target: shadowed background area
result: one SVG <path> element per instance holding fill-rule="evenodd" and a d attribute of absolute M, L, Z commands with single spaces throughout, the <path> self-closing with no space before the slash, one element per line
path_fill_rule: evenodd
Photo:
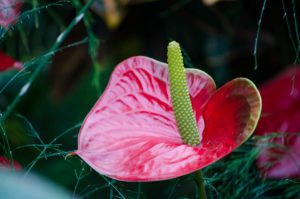
<path fill-rule="evenodd" d="M 78 157 L 64 157 L 77 148 L 77 136 L 81 123 L 106 86 L 112 71 L 119 62 L 131 56 L 144 55 L 163 62 L 167 61 L 167 44 L 172 40 L 178 41 L 182 48 L 186 68 L 197 68 L 205 71 L 213 77 L 218 87 L 233 78 L 242 76 L 250 79 L 260 86 L 289 65 L 299 63 L 297 48 L 300 44 L 298 28 L 300 2 L 292 1 L 225 0 L 214 1 L 202 0 L 96 0 L 84 17 L 70 32 L 59 48 L 52 49 L 60 34 L 64 32 L 74 18 L 80 19 L 79 12 L 88 1 L 74 0 L 36 0 L 16 1 L 1 0 L 0 11 L 21 4 L 19 13 L 9 26 L 0 23 L 0 50 L 25 65 L 25 70 L 17 75 L 18 71 L 10 70 L 0 73 L 0 110 L 3 115 L 14 99 L 21 97 L 19 92 L 42 62 L 46 62 L 26 93 L 8 117 L 1 121 L 1 141 L 0 155 L 9 158 L 11 150 L 13 158 L 19 162 L 24 172 L 35 173 L 79 197 L 86 198 L 195 198 L 198 192 L 192 175 L 188 175 L 174 180 L 151 183 L 132 183 L 118 182 L 96 173 Z M 228 157 L 205 169 L 207 191 L 209 198 L 239 198 L 270 197 L 280 193 L 282 197 L 289 198 L 299 197 L 299 184 L 283 180 L 265 182 L 255 166 L 257 151 L 254 138 Z"/>

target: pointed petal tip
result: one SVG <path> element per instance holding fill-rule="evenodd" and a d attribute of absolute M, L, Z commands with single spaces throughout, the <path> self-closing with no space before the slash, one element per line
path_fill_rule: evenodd
<path fill-rule="evenodd" d="M 73 151 L 75 152 L 69 152 L 65 157 L 65 159 L 69 158 L 69 157 L 77 155 L 77 151 Z"/>

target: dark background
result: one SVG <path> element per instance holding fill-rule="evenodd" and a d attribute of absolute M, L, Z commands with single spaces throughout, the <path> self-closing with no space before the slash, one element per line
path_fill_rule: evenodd
<path fill-rule="evenodd" d="M 87 19 L 90 24 L 89 28 L 82 22 L 74 28 L 63 44 L 65 46 L 81 40 L 87 38 L 89 42 L 56 52 L 42 72 L 34 82 L 31 88 L 10 116 L 5 122 L 5 127 L 9 135 L 9 140 L 12 148 L 38 143 L 37 139 L 31 135 L 33 131 L 29 124 L 33 127 L 45 143 L 49 143 L 56 137 L 82 121 L 105 88 L 111 72 L 117 63 L 131 56 L 138 55 L 144 55 L 161 61 L 166 62 L 166 47 L 169 41 L 174 40 L 179 42 L 183 50 L 186 67 L 190 67 L 202 69 L 211 75 L 219 86 L 232 79 L 241 76 L 250 78 L 259 86 L 283 69 L 295 63 L 296 54 L 293 45 L 297 48 L 298 44 L 297 37 L 298 32 L 295 26 L 295 19 L 299 21 L 299 15 L 293 11 L 292 1 L 279 0 L 267 1 L 260 28 L 260 33 L 257 37 L 258 24 L 264 0 L 243 0 L 221 1 L 211 6 L 207 6 L 200 0 L 161 0 L 146 2 L 118 5 L 125 14 L 120 24 L 114 28 L 108 28 L 105 19 L 94 12 L 90 10 Z M 39 11 L 34 11 L 34 3 L 30 1 L 25 2 L 22 7 L 22 13 L 29 12 L 28 16 L 22 14 L 17 24 L 0 40 L 0 49 L 23 62 L 28 63 L 36 59 L 33 63 L 29 64 L 28 71 L 34 71 L 43 55 L 47 54 L 58 36 L 76 15 L 77 11 L 81 6 L 79 1 L 63 2 L 58 5 L 51 5 L 57 1 L 45 1 L 38 2 Z M 83 196 L 87 188 L 96 192 L 87 198 L 107 198 L 113 195 L 114 199 L 121 197 L 110 187 L 97 190 L 96 188 L 107 184 L 103 177 L 90 170 L 88 166 L 77 157 L 64 158 L 67 152 L 77 149 L 77 136 L 79 128 L 75 128 L 56 142 L 60 151 L 48 148 L 43 157 L 36 159 L 44 147 L 30 147 L 14 151 L 14 157 L 26 170 L 32 161 L 38 160 L 31 171 L 43 176 L 73 192 L 76 182 L 79 182 L 76 194 Z M 142 184 L 142 191 L 141 198 L 193 198 L 196 192 L 195 186 L 191 176 L 187 176 L 164 182 L 148 183 Z M 16 96 L 19 90 L 26 82 L 31 74 L 25 74 L 12 83 L 0 96 L 0 109 L 4 111 Z M 140 184 L 116 182 L 116 185 L 127 198 L 135 198 Z M 0 76 L 0 85 L 3 86 L 16 72 L 10 71 Z M 258 66 L 255 71 L 254 47 L 257 38 L 257 61 Z M 83 178 L 79 181 L 76 177 L 75 172 L 80 173 L 84 167 Z M 233 190 L 220 189 L 220 196 L 227 197 L 221 191 L 229 193 Z M 300 13 L 299 4 L 296 0 L 295 10 Z M 287 18 L 284 17 L 283 1 L 285 3 Z M 290 22 L 290 32 L 288 27 L 286 19 Z M 256 172 L 255 165 L 252 171 Z M 213 199 L 217 196 L 212 193 Z M 224 171 L 216 170 L 216 173 Z M 75 4 L 79 5 L 77 10 Z M 89 36 L 91 33 L 95 38 Z"/>

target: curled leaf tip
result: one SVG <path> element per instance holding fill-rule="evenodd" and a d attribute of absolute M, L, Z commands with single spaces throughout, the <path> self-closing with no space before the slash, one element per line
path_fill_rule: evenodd
<path fill-rule="evenodd" d="M 195 117 L 193 111 L 188 89 L 187 84 L 186 76 L 186 72 L 184 68 L 183 59 L 181 52 L 179 43 L 173 41 L 168 44 L 168 65 L 169 65 L 168 69 L 169 73 L 170 89 L 172 105 L 178 129 L 181 137 L 184 143 L 193 146 L 200 145 L 200 139 Z"/>
<path fill-rule="evenodd" d="M 65 160 L 70 157 L 76 155 L 76 152 L 69 152 L 65 157 L 64 156 Z"/>

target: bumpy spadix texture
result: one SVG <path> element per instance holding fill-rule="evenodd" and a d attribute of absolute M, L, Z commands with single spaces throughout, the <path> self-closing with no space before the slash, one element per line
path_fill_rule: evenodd
<path fill-rule="evenodd" d="M 192 107 L 188 89 L 187 84 L 186 75 L 183 62 L 183 58 L 181 52 L 179 44 L 174 41 L 169 44 L 168 49 L 168 67 L 170 87 L 170 91 L 172 106 L 174 113 L 178 130 L 184 143 L 194 146 L 198 145 L 200 143 L 199 134 Z"/>
<path fill-rule="evenodd" d="M 22 68 L 22 64 L 21 63 L 14 60 L 14 59 L 0 51 L 0 72 L 6 71 L 6 70 L 14 68 L 16 69 L 20 69 Z"/>
<path fill-rule="evenodd" d="M 75 153 L 79 155 L 82 159 L 98 172 L 118 180 L 127 181 L 149 181 L 164 180 L 188 174 L 211 164 L 229 153 L 245 141 L 252 133 L 257 123 L 260 114 L 261 106 L 260 96 L 255 86 L 247 79 L 239 78 L 229 82 L 217 90 L 211 77 L 202 71 L 193 69 L 186 69 L 187 82 L 193 110 L 200 135 L 202 139 L 201 144 L 194 147 L 183 143 L 178 131 L 171 102 L 167 65 L 146 57 L 138 56 L 127 59 L 119 64 L 112 74 L 106 90 L 87 116 L 82 126 L 78 139 L 78 149 Z"/>
<path fill-rule="evenodd" d="M 256 133 L 258 135 L 263 135 L 267 136 L 274 132 L 274 135 L 260 141 L 259 143 L 262 147 L 261 153 L 258 159 L 258 164 L 260 168 L 264 173 L 266 178 L 285 178 L 300 177 L 300 69 L 298 65 L 297 67 L 291 67 L 280 73 L 280 74 L 270 81 L 261 86 L 260 90 L 262 95 L 263 103 L 262 116 L 257 128 Z"/>

